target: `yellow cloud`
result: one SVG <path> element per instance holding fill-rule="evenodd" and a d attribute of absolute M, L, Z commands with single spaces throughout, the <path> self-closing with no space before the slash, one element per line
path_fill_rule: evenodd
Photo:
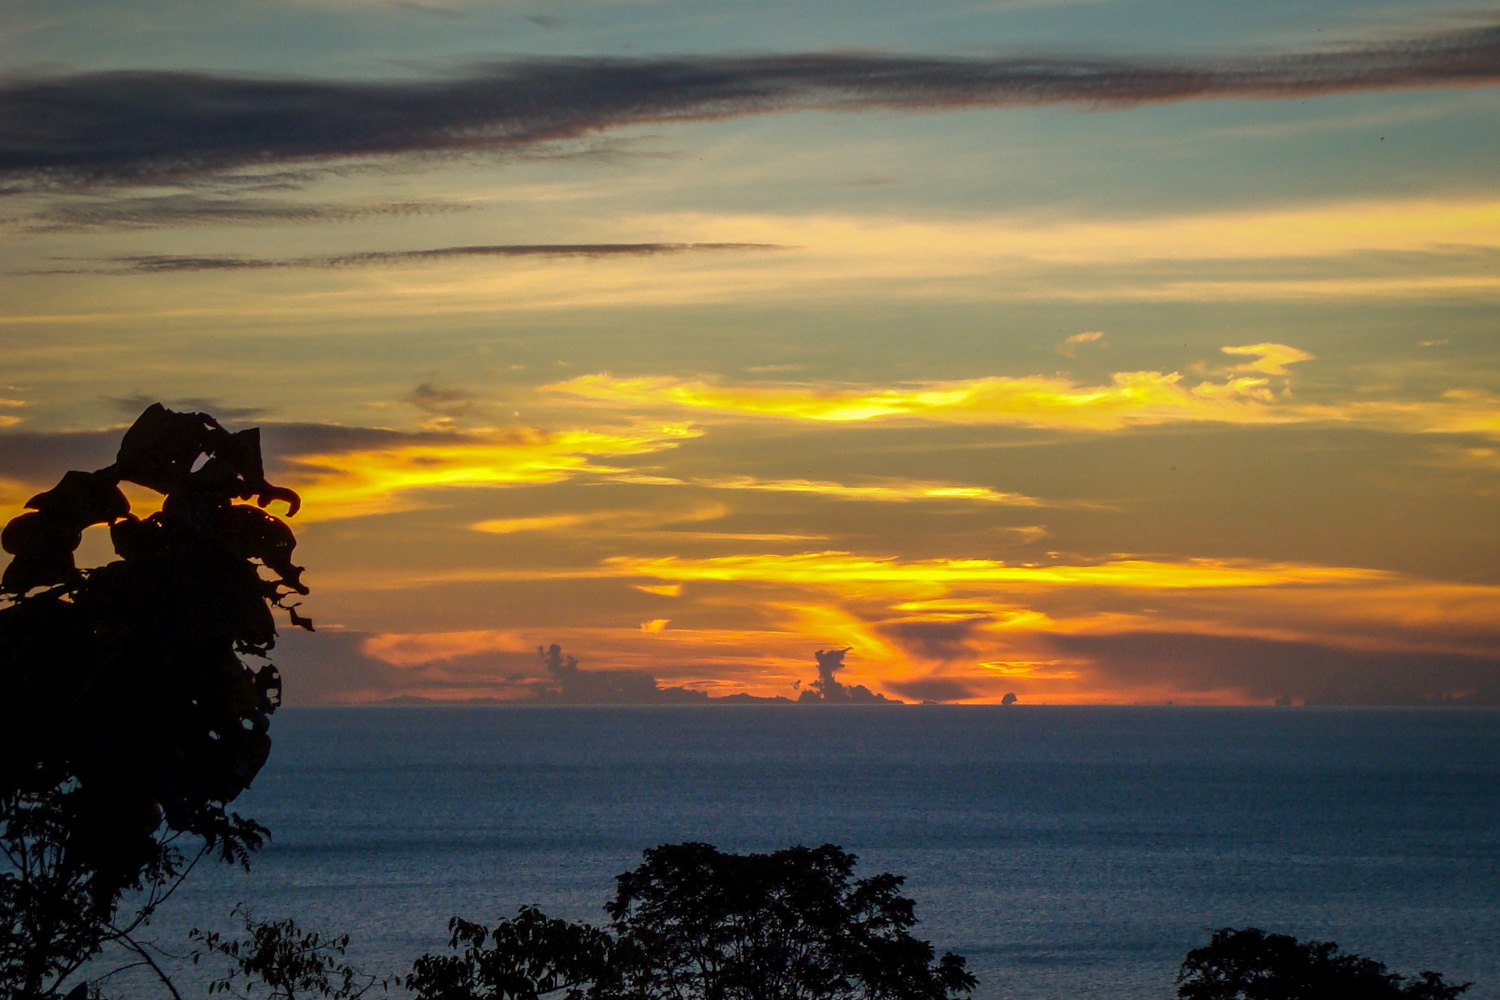
<path fill-rule="evenodd" d="M 640 510 L 617 510 L 484 520 L 470 525 L 471 529 L 485 533 L 506 534 L 530 531 L 565 531 L 574 536 L 586 534 L 618 541 L 625 539 L 716 540 L 783 542 L 818 542 L 827 540 L 827 535 L 799 533 L 767 533 L 689 530 L 669 526 L 718 520 L 730 514 L 730 508 L 722 503 L 700 504 L 686 509 Z M 615 477 L 610 471 L 592 468 L 587 471 Z M 619 478 L 634 482 L 639 478 L 628 474 Z M 682 485 L 680 480 L 665 480 L 668 485 Z"/>
<path fill-rule="evenodd" d="M 416 491 L 440 487 L 519 485 L 558 482 L 584 472 L 609 474 L 612 468 L 593 463 L 597 457 L 638 455 L 670 448 L 701 433 L 686 424 L 664 424 L 617 431 L 580 430 L 548 432 L 527 428 L 480 433 L 429 443 L 405 443 L 388 447 L 298 456 L 289 460 L 292 470 L 291 483 L 304 496 L 304 520 L 329 519 L 410 509 L 419 503 L 410 495 Z"/>
<path fill-rule="evenodd" d="M 1500 397 L 1482 390 L 1455 388 L 1432 400 L 1366 399 L 1327 403 L 1300 403 L 1270 380 L 1289 376 L 1288 366 L 1313 359 L 1314 355 L 1294 347 L 1270 342 L 1222 348 L 1225 353 L 1250 358 L 1221 379 L 1207 377 L 1192 382 L 1179 372 L 1141 371 L 1115 373 L 1105 385 L 1082 384 L 1057 376 L 997 376 L 886 387 L 837 388 L 805 385 L 729 385 L 657 376 L 618 378 L 603 372 L 539 387 L 543 390 L 624 408 L 683 408 L 734 415 L 833 423 L 894 420 L 1098 431 L 1187 422 L 1258 424 L 1331 423 L 1407 433 L 1464 433 L 1500 437 Z M 1042 505 L 1034 498 L 970 487 L 909 483 L 865 488 L 868 499 L 963 498 L 1021 505 Z M 858 493 L 861 488 L 797 480 L 768 481 L 732 478 L 700 481 L 700 485 L 729 488 Z"/>
<path fill-rule="evenodd" d="M 1391 430 L 1426 433 L 1475 434 L 1500 439 L 1500 398 L 1491 393 L 1476 390 L 1454 389 L 1446 392 L 1437 400 L 1415 401 L 1359 401 L 1334 407 L 1304 407 L 1310 418 L 1357 424 Z"/>
<path fill-rule="evenodd" d="M 691 481 L 695 485 L 721 489 L 823 494 L 853 500 L 908 502 L 920 500 L 959 500 L 1019 506 L 1041 506 L 1045 503 L 1037 498 L 1011 492 L 997 491 L 984 487 L 917 481 L 893 480 L 881 484 L 853 485 L 834 482 L 797 479 L 789 480 L 764 480 L 746 476 L 718 479 L 700 479 Z"/>
<path fill-rule="evenodd" d="M 1174 562 L 1124 558 L 1092 564 L 1014 564 L 988 559 L 949 559 L 903 560 L 837 551 L 789 553 L 760 553 L 696 558 L 676 556 L 650 557 L 612 556 L 593 566 L 558 568 L 484 568 L 382 573 L 378 575 L 355 572 L 323 574 L 324 584 L 349 593 L 446 584 L 548 580 L 625 579 L 653 578 L 673 587 L 696 581 L 736 582 L 836 588 L 851 592 L 862 589 L 911 588 L 906 600 L 928 600 L 944 596 L 951 588 L 1003 586 L 1011 590 L 1081 587 L 1103 587 L 1165 591 L 1345 584 L 1395 579 L 1395 575 L 1381 570 L 1296 563 L 1225 559 L 1192 559 Z"/>
<path fill-rule="evenodd" d="M 1258 423 L 1293 421 L 1299 418 L 1276 407 L 1277 398 L 1263 378 L 1237 377 L 1188 385 L 1178 372 L 1141 371 L 1116 373 L 1108 384 L 1089 386 L 1049 376 L 991 377 L 881 389 L 825 389 L 814 387 L 726 386 L 661 377 L 618 378 L 603 372 L 541 387 L 548 391 L 619 405 L 647 407 L 671 406 L 758 416 L 829 422 L 853 422 L 880 419 L 910 419 L 968 424 L 1006 424 L 1031 427 L 1100 430 L 1183 421 Z"/>
<path fill-rule="evenodd" d="M 678 233 L 689 239 L 713 238 L 795 245 L 810 255 L 905 262 L 904 272 L 912 274 L 985 270 L 998 259 L 1028 260 L 1056 264 L 1096 264 L 1170 260 L 1264 259 L 1290 256 L 1325 257 L 1372 251 L 1411 253 L 1465 247 L 1500 248 L 1500 199 L 1428 199 L 1321 202 L 1283 208 L 1100 219 L 1043 218 L 1014 215 L 962 221 L 936 221 L 888 216 L 807 215 L 789 216 L 688 213 L 637 218 L 638 230 Z"/>
<path fill-rule="evenodd" d="M 1234 355 L 1251 356 L 1254 360 L 1235 367 L 1235 371 L 1254 372 L 1271 375 L 1283 376 L 1288 374 L 1287 365 L 1315 359 L 1315 355 L 1290 346 L 1273 343 L 1261 343 L 1247 346 L 1229 346 L 1221 349 L 1225 353 Z"/>
<path fill-rule="evenodd" d="M 634 589 L 659 596 L 672 597 L 680 597 L 683 588 L 681 584 L 671 584 L 651 585 L 639 584 L 634 585 Z"/>
<path fill-rule="evenodd" d="M 610 472 L 610 481 L 643 485 L 692 486 L 714 489 L 822 494 L 855 500 L 907 502 L 921 500 L 957 500 L 1020 506 L 1080 506 L 1077 502 L 1050 502 L 1023 494 L 976 486 L 916 480 L 892 479 L 872 484 L 855 485 L 830 481 L 798 479 L 767 480 L 749 476 L 684 479 L 666 476 L 623 472 Z"/>
<path fill-rule="evenodd" d="M 598 516 L 569 514 L 561 515 L 492 519 L 474 523 L 471 527 L 476 531 L 493 534 L 506 534 L 531 531 L 543 531 L 571 527 L 599 519 Z"/>
<path fill-rule="evenodd" d="M 763 554 L 692 558 L 673 556 L 649 558 L 623 556 L 606 559 L 600 568 L 607 574 L 644 576 L 671 581 L 731 581 L 838 587 L 865 585 L 945 588 L 955 586 L 1087 586 L 1163 590 L 1217 588 L 1270 587 L 1303 584 L 1330 584 L 1382 579 L 1390 575 L 1377 570 L 1292 563 L 1264 563 L 1245 560 L 1197 559 L 1178 562 L 1126 559 L 1087 565 L 1014 565 L 988 559 L 935 559 L 908 561 L 864 556 L 840 551 Z"/>
<path fill-rule="evenodd" d="M 655 633 L 663 631 L 669 623 L 670 619 L 655 619 L 641 623 L 640 630 L 644 632 Z"/>

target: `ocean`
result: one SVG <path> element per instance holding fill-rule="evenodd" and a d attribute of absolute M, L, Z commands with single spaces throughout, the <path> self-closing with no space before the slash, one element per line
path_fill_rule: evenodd
<path fill-rule="evenodd" d="M 1336 942 L 1408 974 L 1428 968 L 1474 983 L 1473 1000 L 1500 998 L 1500 712 L 1490 710 L 1116 707 L 833 707 L 753 706 L 285 709 L 274 718 L 272 760 L 234 809 L 267 825 L 274 835 L 247 875 L 220 865 L 198 870 L 152 928 L 164 948 L 181 956 L 188 926 L 226 928 L 229 908 L 244 900 L 260 918 L 294 917 L 306 927 L 351 935 L 350 958 L 372 971 L 405 974 L 416 954 L 445 947 L 450 915 L 492 922 L 534 902 L 553 915 L 599 922 L 616 874 L 634 867 L 648 846 L 692 840 L 740 852 L 833 842 L 860 856 L 859 875 L 895 871 L 916 903 L 919 936 L 968 957 L 982 999 L 1168 998 L 1182 957 L 1218 927 L 1247 925 Z M 125 996 L 156 997 L 161 991 L 129 977 L 117 981 Z M 201 995 L 201 974 L 178 963 L 187 996 Z"/>

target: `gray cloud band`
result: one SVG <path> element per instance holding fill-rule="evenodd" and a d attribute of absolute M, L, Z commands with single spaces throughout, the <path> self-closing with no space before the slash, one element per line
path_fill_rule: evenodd
<path fill-rule="evenodd" d="M 120 274 L 158 274 L 180 272 L 298 268 L 333 268 L 417 262 L 457 258 L 556 258 L 573 257 L 596 258 L 653 256 L 694 252 L 781 250 L 791 248 L 780 244 L 734 242 L 652 243 L 542 244 L 506 244 L 461 246 L 392 251 L 372 251 L 332 256 L 288 258 L 258 258 L 235 256 L 138 255 L 108 258 L 101 261 L 104 266 L 62 267 L 34 273 L 69 274 L 111 273 Z"/>
<path fill-rule="evenodd" d="M 1289 55 L 1191 62 L 1036 59 L 952 59 L 840 54 L 646 60 L 560 60 L 503 64 L 445 80 L 356 83 L 231 78 L 198 73 L 112 72 L 15 82 L 0 87 L 0 180 L 32 185 L 147 182 L 208 176 L 224 171 L 283 163 L 426 153 L 517 149 L 641 123 L 715 119 L 792 110 L 950 109 L 1065 103 L 1105 106 L 1236 97 L 1284 98 L 1376 89 L 1500 83 L 1500 27 L 1488 26 L 1385 43 Z"/>

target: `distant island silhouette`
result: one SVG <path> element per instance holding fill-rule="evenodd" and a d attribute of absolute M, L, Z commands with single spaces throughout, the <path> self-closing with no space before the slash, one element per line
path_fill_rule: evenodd
<path fill-rule="evenodd" d="M 663 686 L 650 672 L 635 670 L 584 670 L 576 657 L 565 654 L 559 644 L 537 647 L 537 656 L 548 683 L 529 698 L 515 699 L 484 697 L 449 699 L 404 694 L 375 703 L 387 706 L 586 705 L 698 705 L 702 704 L 905 705 L 910 703 L 874 692 L 864 685 L 845 685 L 835 678 L 850 648 L 815 651 L 818 675 L 805 686 L 796 700 L 782 696 L 759 696 L 743 693 L 716 696 L 700 690 L 678 686 Z"/>

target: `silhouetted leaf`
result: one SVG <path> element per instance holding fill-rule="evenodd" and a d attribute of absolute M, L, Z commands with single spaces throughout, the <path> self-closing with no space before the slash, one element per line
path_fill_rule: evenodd
<path fill-rule="evenodd" d="M 226 810 L 264 767 L 270 751 L 269 716 L 280 705 L 281 680 L 274 666 L 249 667 L 236 653 L 265 654 L 276 642 L 272 608 L 286 591 L 307 592 L 289 558 L 296 542 L 286 523 L 238 500 L 290 496 L 265 482 L 258 432 L 229 433 L 208 415 L 175 413 L 157 404 L 149 407 L 126 433 L 113 466 L 96 472 L 70 472 L 0 533 L 0 543 L 15 556 L 0 582 L 9 599 L 0 618 L 0 846 L 26 863 L 0 876 L 0 996 L 43 996 L 73 967 L 100 948 L 124 892 L 162 886 L 186 872 L 175 843 L 190 834 L 226 862 L 245 866 L 266 835 L 263 827 Z M 85 527 L 108 522 L 118 560 L 90 570 L 75 570 L 73 555 Z M 125 479 L 165 493 L 161 510 L 143 519 L 132 514 L 118 484 Z M 258 565 L 279 576 L 263 580 Z"/>

